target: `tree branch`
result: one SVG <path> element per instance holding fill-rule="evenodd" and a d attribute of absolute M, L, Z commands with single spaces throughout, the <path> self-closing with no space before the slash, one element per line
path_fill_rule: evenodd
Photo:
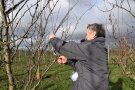
<path fill-rule="evenodd" d="M 19 5 L 25 1 L 26 0 L 22 0 L 19 2 L 11 8 L 6 11 L 6 14 L 8 14 L 15 10 Z"/>

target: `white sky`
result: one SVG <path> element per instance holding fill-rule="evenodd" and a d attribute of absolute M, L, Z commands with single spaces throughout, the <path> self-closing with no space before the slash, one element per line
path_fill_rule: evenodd
<path fill-rule="evenodd" d="M 77 32 L 76 33 L 82 32 L 81 33 L 83 32 L 80 31 L 84 30 L 87 25 L 87 24 L 91 23 L 95 23 L 95 22 L 99 23 L 103 23 L 104 25 L 109 26 L 108 22 L 109 24 L 108 18 L 110 13 L 112 13 L 112 15 L 114 15 L 113 19 L 117 19 L 119 16 L 120 27 L 124 27 L 126 26 L 122 24 L 125 22 L 131 25 L 134 25 L 135 21 L 135 19 L 128 13 L 123 10 L 119 9 L 119 12 L 117 8 L 113 10 L 111 11 L 113 12 L 103 12 L 98 9 L 105 10 L 105 4 L 106 6 L 106 7 L 110 9 L 111 8 L 109 4 L 107 4 L 107 2 L 114 3 L 115 1 L 115 0 L 105 0 L 106 2 L 104 5 L 104 0 L 59 0 L 58 4 L 55 9 L 54 12 L 54 13 L 58 13 L 59 8 L 60 9 L 59 13 L 59 17 L 58 21 L 62 20 L 61 19 L 66 13 L 69 8 L 69 6 L 71 7 L 73 5 L 78 1 L 80 2 L 77 5 L 70 14 L 69 20 L 70 20 L 71 23 L 72 21 L 71 27 L 73 27 L 76 22 L 76 17 L 78 17 L 79 18 L 82 14 L 83 13 L 90 7 L 91 7 L 91 5 L 95 4 L 95 6 L 86 13 L 82 18 L 79 23 L 77 28 Z M 29 24 L 26 23 L 32 20 L 31 19 L 29 15 L 30 14 L 26 14 L 24 18 L 22 19 L 22 23 L 24 27 Z M 22 11 L 22 13 L 18 14 L 21 16 L 23 13 L 27 8 L 28 5 L 29 7 L 38 0 L 29 0 L 27 4 L 27 6 L 25 6 L 25 7 Z M 132 10 L 134 13 L 135 15 L 135 6 L 133 2 L 133 0 L 129 0 L 130 2 L 130 3 Z M 128 10 L 129 8 L 129 7 L 126 1 L 123 6 L 127 8 Z M 42 4 L 47 0 L 42 0 L 42 3 L 41 1 L 40 5 L 42 8 Z M 31 12 L 34 11 L 35 7 L 31 9 Z M 52 1 L 50 4 L 51 8 L 53 5 Z M 58 0 L 53 0 L 55 4 L 55 2 Z M 15 0 L 15 4 L 17 1 L 18 0 Z M 116 0 L 118 2 L 120 3 L 121 2 Z M 70 2 L 70 6 L 69 4 Z M 117 14 L 119 13 L 119 15 Z"/>
<path fill-rule="evenodd" d="M 73 38 L 79 39 L 84 37 L 85 27 L 86 29 L 87 24 L 92 23 L 101 23 L 107 27 L 109 31 L 107 32 L 112 32 L 112 30 L 111 26 L 109 22 L 109 14 L 112 13 L 113 23 L 117 23 L 119 22 L 119 27 L 121 32 L 124 32 L 128 30 L 126 29 L 133 31 L 135 28 L 135 18 L 130 15 L 129 13 L 124 11 L 124 10 L 116 8 L 109 12 L 103 12 L 98 9 L 105 10 L 106 6 L 109 10 L 111 8 L 109 4 L 107 4 L 107 2 L 108 1 L 112 3 L 114 3 L 116 1 L 119 3 L 120 3 L 119 0 L 109 0 L 105 0 L 106 2 L 104 5 L 104 0 L 59 0 L 58 4 L 55 9 L 53 13 L 54 13 L 54 22 L 56 19 L 56 15 L 58 15 L 58 10 L 59 12 L 59 14 L 57 22 L 58 24 L 62 18 L 66 13 L 69 8 L 70 7 L 74 5 L 77 1 L 79 1 L 79 3 L 77 5 L 70 14 L 69 18 L 69 21 L 65 23 L 61 29 L 63 30 L 63 27 L 65 31 L 68 25 L 69 28 L 70 26 L 70 31 L 69 31 L 71 34 L 74 28 L 75 23 L 76 25 L 76 17 L 78 18 L 89 8 L 94 4 L 96 5 L 91 9 L 83 16 L 79 22 L 75 32 L 74 33 Z M 21 22 L 22 26 L 22 27 L 26 27 L 31 20 L 31 16 L 30 18 L 29 13 L 26 13 Z M 22 10 L 20 14 L 19 12 L 18 19 L 28 7 L 27 6 L 31 7 L 30 6 L 38 0 L 29 0 L 27 4 L 23 10 Z M 135 16 L 135 2 L 132 1 L 134 0 L 129 0 L 130 1 L 131 9 Z M 43 6 L 44 2 L 48 1 L 46 0 L 41 0 L 43 1 L 39 4 L 41 8 Z M 129 9 L 129 7 L 126 1 L 128 0 L 126 0 L 125 0 L 124 7 L 127 7 L 125 8 Z M 57 34 L 58 36 L 61 35 L 62 31 L 59 31 Z M 34 7 L 29 11 L 33 12 L 35 9 L 35 7 Z M 51 1 L 50 6 L 52 9 L 53 4 Z M 128 27 L 128 25 L 130 26 L 134 26 L 134 28 Z M 18 0 L 15 0 L 15 2 L 16 4 Z M 14 13 L 15 16 L 17 9 Z M 56 1 L 58 0 L 54 0 L 54 4 Z M 118 19 L 119 16 L 119 20 Z M 135 35 L 134 33 L 133 35 Z"/>

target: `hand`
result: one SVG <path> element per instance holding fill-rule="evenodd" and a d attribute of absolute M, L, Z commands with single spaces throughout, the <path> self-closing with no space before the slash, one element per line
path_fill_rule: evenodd
<path fill-rule="evenodd" d="M 53 33 L 52 32 L 49 36 L 49 40 L 51 40 L 51 39 L 56 37 L 57 36 Z"/>
<path fill-rule="evenodd" d="M 67 63 L 67 58 L 64 56 L 60 56 L 57 60 L 57 61 L 59 64 L 63 64 Z"/>

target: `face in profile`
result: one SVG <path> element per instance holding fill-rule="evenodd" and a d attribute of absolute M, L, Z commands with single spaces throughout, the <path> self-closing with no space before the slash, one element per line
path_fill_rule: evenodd
<path fill-rule="evenodd" d="M 90 29 L 86 29 L 86 37 L 85 35 L 86 40 L 91 40 L 95 38 L 96 36 L 96 31 L 94 31 Z"/>

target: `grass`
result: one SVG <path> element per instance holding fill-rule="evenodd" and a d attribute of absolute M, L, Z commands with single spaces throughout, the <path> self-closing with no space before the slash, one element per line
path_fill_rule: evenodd
<path fill-rule="evenodd" d="M 109 85 L 110 83 L 110 90 L 135 90 L 135 80 L 134 80 L 126 75 L 124 74 L 123 74 L 122 70 L 118 65 L 114 64 L 112 64 L 112 61 L 110 57 L 109 69 L 110 73 L 109 77 L 110 81 Z"/>
<path fill-rule="evenodd" d="M 134 80 L 131 78 L 123 74 L 122 75 L 122 70 L 116 65 L 109 65 L 110 73 L 109 80 L 110 78 L 110 90 L 135 90 L 135 80 Z"/>
<path fill-rule="evenodd" d="M 56 63 L 54 63 L 52 67 L 49 70 L 44 76 L 40 84 L 36 89 L 37 90 L 71 90 L 71 85 L 72 81 L 70 79 L 70 75 L 72 71 L 72 68 L 66 65 L 60 65 Z M 110 90 L 135 90 L 135 80 L 134 80 L 131 78 L 122 74 L 122 70 L 116 65 L 110 63 L 109 65 L 110 75 L 109 77 L 110 81 Z M 29 57 L 30 59 L 29 55 L 26 57 L 25 58 L 23 54 L 22 57 L 23 58 L 16 58 L 16 59 L 13 64 L 13 72 L 15 76 L 17 85 L 17 90 L 23 90 L 24 88 L 27 72 L 28 64 L 30 60 Z M 0 67 L 0 90 L 7 90 L 8 88 L 7 78 L 6 73 L 4 67 Z M 43 69 L 49 65 L 54 59 L 54 57 L 50 54 L 46 56 L 40 61 L 41 67 L 40 72 L 43 72 Z M 37 70 L 33 70 L 33 74 L 35 71 Z M 36 82 L 37 81 L 34 81 L 34 85 Z M 110 60 L 111 62 L 111 59 Z"/>

